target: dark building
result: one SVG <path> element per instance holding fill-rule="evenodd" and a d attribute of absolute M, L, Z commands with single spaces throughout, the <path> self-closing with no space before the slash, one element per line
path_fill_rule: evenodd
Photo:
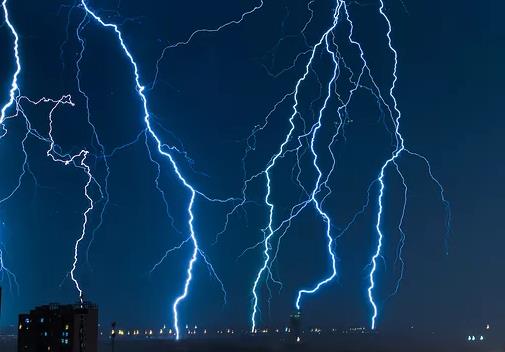
<path fill-rule="evenodd" d="M 37 307 L 28 314 L 23 314 L 19 315 L 18 335 L 18 352 L 39 352 L 43 351 L 58 352 L 97 352 L 98 328 L 98 310 L 97 306 L 90 303 L 83 303 L 85 304 L 67 305 L 51 304 Z"/>

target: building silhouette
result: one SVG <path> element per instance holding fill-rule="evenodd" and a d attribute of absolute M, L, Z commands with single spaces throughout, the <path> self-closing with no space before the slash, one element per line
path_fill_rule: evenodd
<path fill-rule="evenodd" d="M 59 352 L 97 352 L 98 336 L 98 309 L 96 305 L 87 302 L 83 304 L 68 305 L 50 304 L 37 307 L 28 314 L 20 314 L 18 328 L 18 352 L 38 352 L 42 351 Z"/>

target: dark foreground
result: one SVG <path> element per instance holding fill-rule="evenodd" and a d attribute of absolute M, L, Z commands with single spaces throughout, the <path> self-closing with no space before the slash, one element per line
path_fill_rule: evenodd
<path fill-rule="evenodd" d="M 298 344 L 279 341 L 271 341 L 247 338 L 239 338 L 235 339 L 216 339 L 181 341 L 177 342 L 169 340 L 150 339 L 146 340 L 125 340 L 116 342 L 115 352 L 407 352 L 484 352 L 505 352 L 505 344 L 493 346 L 489 343 L 473 344 L 463 342 L 451 344 L 438 343 L 434 342 L 429 343 L 414 339 L 399 341 L 379 338 L 354 340 L 354 341 L 318 339 Z M 0 341 L 0 352 L 16 352 L 16 340 L 7 341 Z M 99 347 L 99 352 L 106 352 L 111 351 L 110 341 L 102 341 Z"/>

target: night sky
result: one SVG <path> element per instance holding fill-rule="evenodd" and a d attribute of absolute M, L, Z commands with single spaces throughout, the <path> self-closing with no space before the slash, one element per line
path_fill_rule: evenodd
<path fill-rule="evenodd" d="M 412 326 L 455 330 L 485 322 L 505 324 L 504 239 L 502 229 L 505 175 L 502 109 L 505 53 L 505 29 L 502 22 L 505 3 L 491 0 L 446 2 L 385 0 L 385 10 L 391 21 L 393 46 L 398 50 L 398 81 L 395 93 L 402 114 L 401 129 L 407 148 L 426 156 L 451 205 L 452 222 L 447 241 L 445 211 L 436 183 L 432 183 L 423 160 L 403 154 L 397 159 L 409 188 L 405 219 L 404 276 L 396 296 L 390 297 L 401 269 L 394 255 L 401 235 L 398 228 L 403 201 L 402 183 L 394 168 L 387 168 L 384 202 L 384 260 L 378 259 L 375 294 L 379 309 L 378 327 L 385 330 L 401 330 Z M 258 1 L 90 1 L 88 5 L 108 22 L 117 23 L 138 66 L 142 84 L 149 87 L 146 92 L 153 127 L 162 141 L 184 152 L 173 154 L 183 174 L 196 189 L 215 198 L 241 197 L 244 178 L 243 159 L 249 134 L 297 83 L 310 56 L 297 54 L 309 50 L 300 31 L 309 18 L 308 0 L 266 0 L 262 8 L 216 33 L 198 33 L 189 44 L 166 50 L 155 85 L 156 62 L 165 46 L 186 41 L 197 28 L 216 28 L 258 5 Z M 91 212 L 85 240 L 80 245 L 77 275 L 87 298 L 99 304 L 101 322 L 134 327 L 172 326 L 171 305 L 182 289 L 192 244 L 170 253 L 152 274 L 150 270 L 168 250 L 188 237 L 187 208 L 189 193 L 182 187 L 167 159 L 159 156 L 149 138 L 153 160 L 161 165 L 159 184 L 166 196 L 167 206 L 156 187 L 157 165 L 150 161 L 145 142 L 142 106 L 135 90 L 133 72 L 113 32 L 87 18 L 80 33 L 86 47 L 80 63 L 81 88 L 89 97 L 90 116 L 108 156 L 110 201 L 104 211 L 103 224 L 98 227 L 104 203 L 95 184 L 89 189 L 97 207 Z M 0 205 L 0 234 L 4 265 L 18 276 L 19 294 L 4 275 L 0 326 L 15 323 L 18 313 L 48 302 L 76 302 L 79 296 L 67 274 L 72 264 L 74 243 L 80 232 L 87 203 L 82 190 L 87 180 L 83 170 L 53 162 L 46 154 L 48 144 L 30 136 L 26 143 L 30 168 L 14 196 Z M 180 306 L 181 323 L 212 327 L 249 327 L 253 281 L 263 259 L 260 247 L 238 258 L 242 251 L 260 241 L 269 216 L 265 201 L 265 177 L 260 177 L 247 188 L 248 203 L 229 218 L 228 228 L 214 244 L 233 205 L 209 202 L 198 196 L 194 204 L 195 228 L 199 242 L 227 290 L 226 305 L 219 285 L 199 256 L 187 299 Z M 54 111 L 54 140 L 66 154 L 89 149 L 93 174 L 99 183 L 105 183 L 104 162 L 86 119 L 86 103 L 76 84 L 76 63 L 81 48 L 75 31 L 85 16 L 82 8 L 72 8 L 74 2 L 20 0 L 7 2 L 12 22 L 19 34 L 22 72 L 19 78 L 20 94 L 33 99 L 71 94 L 75 107 L 65 106 Z M 328 183 L 332 191 L 323 204 L 332 221 L 332 235 L 336 237 L 367 200 L 367 189 L 392 151 L 391 122 L 369 92 L 362 88 L 353 96 L 344 133 L 333 146 L 337 165 Z M 303 296 L 303 313 L 307 323 L 328 326 L 369 325 L 371 312 L 366 291 L 370 260 L 378 238 L 375 230 L 378 188 L 373 184 L 368 208 L 336 243 L 338 277 L 314 295 Z M 310 287 L 331 273 L 324 223 L 311 205 L 295 220 L 283 240 L 272 274 L 284 283 L 282 289 L 270 281 L 272 296 L 269 310 L 267 285 L 261 280 L 259 325 L 284 325 L 294 306 L 297 290 Z M 387 24 L 378 12 L 379 0 L 348 2 L 356 38 L 362 45 L 374 78 L 389 105 L 394 59 L 387 46 Z M 265 168 L 287 134 L 294 100 L 289 96 L 270 117 L 268 126 L 257 134 L 255 147 L 244 160 L 247 178 Z M 6 121 L 7 135 L 0 140 L 0 200 L 13 191 L 23 166 L 22 140 L 27 130 L 23 117 Z M 309 79 L 300 89 L 299 111 L 311 128 L 321 106 L 332 70 L 330 57 L 320 50 Z M 273 169 L 271 198 L 276 207 L 274 222 L 282 221 L 303 194 L 293 181 L 295 155 L 290 154 Z M 11 35 L 5 23 L 0 23 L 0 103 L 6 103 L 14 66 Z M 312 2 L 314 16 L 305 33 L 308 44 L 313 45 L 331 25 L 335 1 L 319 0 Z M 326 173 L 332 163 L 327 146 L 338 120 L 338 100 L 331 96 L 317 146 L 322 170 Z M 335 39 L 346 62 L 356 72 L 360 53 L 346 41 L 350 27 L 344 20 L 335 29 Z M 25 102 L 22 106 L 33 127 L 47 137 L 50 103 L 34 106 Z M 316 176 L 308 150 L 301 158 L 301 182 L 312 188 Z M 134 142 L 112 155 L 113 149 Z"/>

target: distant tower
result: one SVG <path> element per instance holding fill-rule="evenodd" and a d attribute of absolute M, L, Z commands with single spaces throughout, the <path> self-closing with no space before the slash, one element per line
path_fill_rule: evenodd
<path fill-rule="evenodd" d="M 37 307 L 28 314 L 23 314 L 19 315 L 18 333 L 18 352 L 39 352 L 43 351 L 60 352 L 97 352 L 98 348 L 98 309 L 96 305 L 84 302 L 77 305 L 67 305 L 51 304 Z"/>
<path fill-rule="evenodd" d="M 116 328 L 116 322 L 112 322 L 111 339 L 111 351 L 114 352 L 115 350 L 115 346 Z"/>
<path fill-rule="evenodd" d="M 296 310 L 292 315 L 291 314 L 289 319 L 290 335 L 291 337 L 294 342 L 300 342 L 301 340 L 302 329 L 301 314 L 300 310 Z"/>

